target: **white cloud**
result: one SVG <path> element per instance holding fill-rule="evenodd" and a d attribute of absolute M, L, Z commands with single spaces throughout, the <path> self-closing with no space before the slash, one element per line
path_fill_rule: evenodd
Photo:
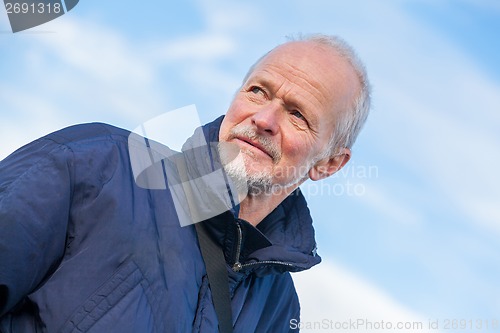
<path fill-rule="evenodd" d="M 365 50 L 367 44 L 370 48 L 367 57 L 368 67 L 374 87 L 374 108 L 367 126 L 373 139 L 368 144 L 379 148 L 381 160 L 385 158 L 401 168 L 400 174 L 392 174 L 393 180 L 400 179 L 399 189 L 406 187 L 408 194 L 416 190 L 423 193 L 424 212 L 453 206 L 455 211 L 450 213 L 463 216 L 470 224 L 493 231 L 500 230 L 500 207 L 496 207 L 489 202 L 500 202 L 500 178 L 499 127 L 500 87 L 483 68 L 448 37 L 413 17 L 405 10 L 394 3 L 386 4 L 387 9 L 364 23 L 373 27 L 372 33 L 363 35 L 354 32 L 356 42 Z M 401 203 L 401 198 L 396 197 L 401 191 L 384 179 L 384 199 L 378 194 L 366 202 L 372 205 L 377 199 L 390 215 L 396 210 L 409 210 L 397 208 L 387 209 L 390 202 Z M 383 170 L 384 161 L 377 161 Z M 379 24 L 381 20 L 392 24 Z"/>
<path fill-rule="evenodd" d="M 259 8 L 250 3 L 245 3 L 228 1 L 212 0 L 197 0 L 198 4 L 203 12 L 208 31 L 221 32 L 232 35 L 240 31 L 246 31 L 249 27 L 263 23 L 258 18 L 260 17 Z"/>
<path fill-rule="evenodd" d="M 499 200 L 498 196 L 494 195 L 488 195 L 490 196 L 464 198 L 463 201 L 465 201 L 463 204 L 464 209 L 468 216 L 475 221 L 481 226 L 486 229 L 500 234 L 500 213 Z M 498 182 L 497 184 L 493 184 L 498 191 Z"/>
<path fill-rule="evenodd" d="M 500 3 L 496 0 L 483 0 L 479 1 L 475 0 L 461 0 L 463 1 L 470 4 L 472 6 L 477 7 L 475 8 L 480 8 L 485 11 L 491 12 L 495 12 L 500 13 Z"/>
<path fill-rule="evenodd" d="M 386 105 L 401 112 L 386 116 L 399 126 L 392 127 L 389 135 L 381 134 L 382 141 L 391 152 L 391 156 L 423 181 L 421 188 L 431 189 L 430 197 L 441 197 L 443 199 L 427 202 L 432 205 L 445 202 L 454 206 L 471 222 L 494 231 L 500 230 L 500 220 L 493 221 L 500 213 L 500 206 L 489 205 L 488 214 L 478 209 L 482 205 L 478 202 L 500 202 L 500 194 L 497 189 L 500 184 L 500 155 L 497 148 L 500 144 L 500 139 L 494 128 L 498 127 L 497 115 L 492 110 L 500 106 L 498 96 L 488 95 L 483 91 L 494 90 L 495 84 L 486 85 L 468 81 L 467 89 L 459 89 L 462 84 L 442 83 L 441 98 L 450 103 L 438 102 L 420 93 L 404 96 L 394 88 L 384 90 L 390 92 L 390 101 Z M 466 67 L 465 63 L 457 63 L 457 67 Z M 447 109 L 439 103 L 448 104 Z M 406 186 L 415 186 L 413 181 Z M 486 88 L 476 90 L 476 87 L 482 87 Z M 476 99 L 481 95 L 483 99 Z"/>
<path fill-rule="evenodd" d="M 396 301 L 385 292 L 372 284 L 335 263 L 330 261 L 325 261 L 310 270 L 292 275 L 294 280 L 301 305 L 301 322 L 303 326 L 302 332 L 337 331 L 342 332 L 392 332 L 396 331 L 403 332 L 428 332 L 428 319 L 414 312 Z M 335 329 L 335 323 L 339 324 L 355 322 L 361 326 L 347 326 Z M 402 330 L 395 330 L 397 324 L 409 325 L 414 329 Z M 321 323 L 327 326 L 320 326 L 315 329 L 307 329 L 307 325 L 316 325 L 313 323 Z M 386 329 L 376 329 L 376 327 L 385 327 Z M 386 326 L 380 326 L 383 320 Z M 393 325 L 391 329 L 386 327 Z M 435 333 L 439 330 L 431 330 Z"/>
<path fill-rule="evenodd" d="M 364 194 L 357 197 L 361 204 L 366 204 L 376 211 L 377 211 L 383 216 L 394 222 L 405 225 L 421 225 L 423 218 L 416 207 L 410 206 L 403 200 L 397 197 L 396 193 L 389 194 L 386 188 L 379 185 L 367 184 L 364 184 L 365 190 Z"/>
<path fill-rule="evenodd" d="M 240 83 L 240 79 L 221 67 L 220 61 L 234 56 L 236 49 L 233 33 L 245 21 L 240 12 L 236 19 L 230 15 L 231 8 L 227 6 L 225 13 L 229 16 L 221 22 L 222 16 L 207 4 L 204 10 L 205 19 L 208 25 L 204 32 L 179 37 L 174 40 L 147 40 L 135 41 L 105 25 L 81 19 L 74 15 L 49 22 L 44 27 L 51 34 L 31 34 L 28 40 L 22 40 L 18 45 L 17 57 L 11 67 L 17 67 L 16 79 L 8 83 L 9 75 L 0 79 L 0 84 L 5 87 L 0 95 L 1 110 L 14 116 L 3 119 L 2 127 L 16 129 L 23 123 L 23 132 L 10 138 L 1 148 L 0 159 L 19 146 L 47 133 L 71 124 L 92 121 L 102 121 L 129 128 L 168 110 L 169 94 L 175 94 L 176 88 L 168 89 L 169 84 L 176 85 L 176 80 L 185 79 L 185 85 L 193 88 L 193 101 L 200 92 L 209 95 L 223 105 L 227 102 L 219 96 L 230 96 Z M 161 77 L 161 70 L 166 67 L 172 69 L 167 78 Z"/>
<path fill-rule="evenodd" d="M 2 120 L 0 123 L 0 130 L 2 142 L 0 146 L 0 160 L 21 146 L 39 137 L 57 129 L 65 123 L 60 121 L 58 115 L 59 111 L 56 105 L 39 95 L 34 95 L 29 92 L 17 89 L 13 87 L 0 82 L 0 99 L 2 106 Z M 29 110 L 26 116 L 17 114 L 17 110 Z M 16 110 L 11 113 L 6 110 Z"/>
<path fill-rule="evenodd" d="M 99 25 L 89 21 L 81 21 L 73 17 L 54 21 L 53 26 L 49 24 L 48 29 L 54 29 L 55 33 L 45 36 L 40 36 L 39 41 L 42 47 L 47 47 L 49 52 L 53 53 L 62 62 L 98 80 L 104 84 L 115 84 L 123 80 L 133 80 L 139 85 L 150 83 L 154 74 L 154 68 L 149 66 L 144 56 L 139 53 L 141 49 L 126 39 L 124 35 L 105 26 Z"/>
<path fill-rule="evenodd" d="M 104 121 L 128 128 L 132 128 L 145 120 L 163 112 L 168 97 L 162 89 L 157 74 L 157 64 L 153 62 L 136 47 L 133 42 L 108 27 L 71 17 L 62 18 L 48 23 L 46 29 L 55 32 L 48 34 L 32 34 L 18 42 L 18 58 L 9 60 L 16 69 L 15 76 L 5 76 L 0 80 L 0 84 L 3 88 L 0 97 L 3 112 L 11 115 L 3 118 L 2 127 L 15 129 L 20 134 L 8 139 L 8 144 L 2 146 L 1 159 L 20 145 L 47 133 L 75 123 L 94 121 Z"/>
<path fill-rule="evenodd" d="M 234 41 L 227 36 L 220 34 L 208 32 L 204 34 L 193 36 L 184 36 L 181 38 L 168 42 L 164 47 L 157 51 L 157 57 L 164 61 L 199 61 L 206 62 L 220 59 L 221 58 L 229 56 L 234 53 L 236 47 Z"/>

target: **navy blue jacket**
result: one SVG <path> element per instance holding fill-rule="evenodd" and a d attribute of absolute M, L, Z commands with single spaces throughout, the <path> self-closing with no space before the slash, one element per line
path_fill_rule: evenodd
<path fill-rule="evenodd" d="M 85 124 L 67 128 L 39 139 L 21 148 L 0 162 L 0 332 L 62 332 L 135 333 L 159 332 L 217 332 L 217 319 L 212 302 L 204 265 L 193 225 L 181 227 L 173 207 L 170 191 L 146 189 L 137 186 L 132 174 L 127 141 L 130 132 L 103 124 Z M 321 261 L 315 252 L 314 230 L 308 208 L 300 191 L 295 191 L 255 228 L 229 211 L 204 222 L 212 236 L 221 244 L 227 262 L 233 321 L 235 332 L 289 332 L 291 319 L 299 319 L 299 303 L 289 272 L 307 269 Z M 217 142 L 222 117 L 202 128 L 209 142 Z M 236 261 L 243 264 L 241 270 L 234 272 L 231 268 Z"/>

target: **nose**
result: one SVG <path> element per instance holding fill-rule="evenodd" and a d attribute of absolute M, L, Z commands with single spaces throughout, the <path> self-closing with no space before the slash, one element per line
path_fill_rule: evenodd
<path fill-rule="evenodd" d="M 281 106 L 276 103 L 269 103 L 263 107 L 253 114 L 251 118 L 252 124 L 256 127 L 259 132 L 268 134 L 269 135 L 275 135 L 278 131 L 279 125 L 279 121 Z"/>

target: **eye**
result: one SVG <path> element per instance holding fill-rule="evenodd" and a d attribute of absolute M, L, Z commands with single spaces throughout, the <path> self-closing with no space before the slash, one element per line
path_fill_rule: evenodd
<path fill-rule="evenodd" d="M 300 126 L 304 126 L 309 127 L 309 123 L 305 116 L 299 111 L 297 110 L 291 110 L 289 113 L 293 118 L 296 124 Z"/>
<path fill-rule="evenodd" d="M 297 118 L 304 120 L 305 120 L 305 118 L 302 114 L 302 113 L 296 110 L 294 111 L 292 111 L 291 114 Z"/>
<path fill-rule="evenodd" d="M 251 92 L 255 94 L 263 93 L 264 92 L 261 88 L 256 86 L 252 86 L 250 89 Z"/>

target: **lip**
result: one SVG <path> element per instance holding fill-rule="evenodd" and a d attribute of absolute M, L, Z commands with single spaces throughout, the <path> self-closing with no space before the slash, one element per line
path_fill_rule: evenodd
<path fill-rule="evenodd" d="M 259 150 L 263 153 L 268 156 L 273 160 L 274 160 L 273 156 L 258 142 L 250 140 L 250 139 L 242 137 L 235 137 L 235 139 L 242 142 L 247 145 L 249 145 Z"/>

